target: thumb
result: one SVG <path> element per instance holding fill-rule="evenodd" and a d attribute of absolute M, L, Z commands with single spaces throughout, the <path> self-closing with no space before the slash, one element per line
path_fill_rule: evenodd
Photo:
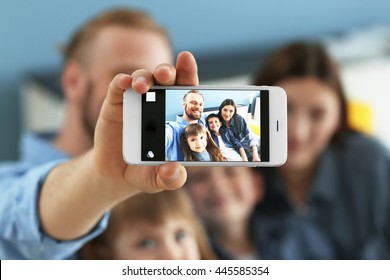
<path fill-rule="evenodd" d="M 157 186 L 163 190 L 171 190 L 179 188 L 183 186 L 187 178 L 187 173 L 185 169 L 181 164 L 177 163 L 169 163 L 162 165 L 159 167 L 156 179 Z"/>
<path fill-rule="evenodd" d="M 176 68 L 176 84 L 181 85 L 199 85 L 198 70 L 197 63 L 194 57 L 190 52 L 185 51 L 180 53 L 177 57 Z"/>

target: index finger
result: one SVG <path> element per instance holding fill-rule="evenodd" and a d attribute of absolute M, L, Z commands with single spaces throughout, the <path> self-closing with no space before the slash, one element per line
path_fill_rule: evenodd
<path fill-rule="evenodd" d="M 107 95 L 103 104 L 107 102 L 111 104 L 111 105 L 115 105 L 123 103 L 123 95 L 124 91 L 130 88 L 131 88 L 132 81 L 132 77 L 130 75 L 124 74 L 117 74 L 111 82 L 108 89 Z"/>

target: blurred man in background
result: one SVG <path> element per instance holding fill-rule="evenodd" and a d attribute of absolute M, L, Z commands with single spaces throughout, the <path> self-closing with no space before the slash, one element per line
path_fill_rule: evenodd
<path fill-rule="evenodd" d="M 198 84 L 197 67 L 194 57 L 188 51 L 178 55 L 176 66 L 169 64 L 172 60 L 172 49 L 166 32 L 144 13 L 129 9 L 119 9 L 102 13 L 81 27 L 73 36 L 64 50 L 65 61 L 61 82 L 66 101 L 66 113 L 63 125 L 55 135 L 44 135 L 26 134 L 21 141 L 21 162 L 0 166 L 0 259 L 61 259 L 74 257 L 74 253 L 87 241 L 102 232 L 107 223 L 107 211 L 122 201 L 139 192 L 155 192 L 165 189 L 174 189 L 182 186 L 186 178 L 186 171 L 181 165 L 172 163 L 156 167 L 135 167 L 127 166 L 122 159 L 122 94 L 129 87 L 140 93 L 146 92 L 153 83 L 168 85 L 176 84 L 193 85 Z"/>

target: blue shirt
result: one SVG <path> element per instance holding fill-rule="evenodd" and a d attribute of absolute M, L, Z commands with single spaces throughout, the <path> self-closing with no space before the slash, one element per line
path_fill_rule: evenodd
<path fill-rule="evenodd" d="M 167 160 L 172 161 L 184 161 L 184 154 L 181 146 L 180 139 L 183 132 L 185 128 L 189 123 L 181 117 L 177 116 L 176 122 L 170 121 L 166 122 L 165 129 L 165 138 L 166 156 Z M 205 126 L 205 120 L 203 116 L 198 122 Z"/>
<path fill-rule="evenodd" d="M 286 213 L 295 214 L 300 218 L 316 226 L 332 240 L 332 244 L 337 254 L 337 259 L 390 259 L 390 155 L 389 151 L 373 139 L 367 137 L 357 133 L 351 133 L 337 146 L 331 146 L 320 157 L 312 184 L 309 192 L 306 206 L 301 209 L 295 208 L 288 197 L 286 187 L 277 169 L 268 168 L 263 170 L 266 174 L 266 196 L 259 208 L 271 215 L 276 215 L 280 213 Z"/>
<path fill-rule="evenodd" d="M 239 154 L 239 151 L 242 146 L 239 140 L 236 138 L 231 130 L 226 128 L 221 128 L 219 131 L 221 137 L 226 147 L 230 148 L 234 148 Z M 220 146 L 218 137 L 213 130 L 209 130 L 212 137 L 212 138 L 217 145 L 219 148 Z"/>
<path fill-rule="evenodd" d="M 208 151 L 205 151 L 200 153 L 194 152 L 192 152 L 192 154 L 195 159 L 195 161 L 211 161 L 211 157 Z"/>
<path fill-rule="evenodd" d="M 75 252 L 84 244 L 89 240 L 101 233 L 107 225 L 108 221 L 108 213 L 104 216 L 96 227 L 88 234 L 76 240 L 68 241 L 57 241 L 41 231 L 38 210 L 38 202 L 40 189 L 46 177 L 52 168 L 70 158 L 60 151 L 48 141 L 46 137 L 42 138 L 32 134 L 25 134 L 22 139 L 21 146 L 21 161 L 17 163 L 1 163 L 0 169 L 0 259 L 67 259 L 76 257 Z"/>
<path fill-rule="evenodd" d="M 330 240 L 317 228 L 304 221 L 288 214 L 284 215 L 277 215 L 273 216 L 265 215 L 256 209 L 251 218 L 249 228 L 253 244 L 254 259 L 275 260 L 299 260 L 322 259 L 332 259 L 336 256 L 330 244 Z M 211 239 L 212 246 L 218 258 L 225 260 L 235 258 L 222 249 L 215 240 Z"/>

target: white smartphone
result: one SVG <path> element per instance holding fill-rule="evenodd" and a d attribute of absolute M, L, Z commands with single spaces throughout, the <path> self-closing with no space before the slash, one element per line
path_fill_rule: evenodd
<path fill-rule="evenodd" d="M 125 162 L 130 165 L 158 165 L 168 162 L 180 162 L 184 165 L 223 166 L 280 166 L 287 160 L 287 99 L 285 91 L 281 87 L 267 86 L 240 86 L 236 87 L 216 86 L 154 86 L 144 94 L 138 94 L 131 90 L 127 90 L 124 94 L 123 109 L 123 157 Z"/>

